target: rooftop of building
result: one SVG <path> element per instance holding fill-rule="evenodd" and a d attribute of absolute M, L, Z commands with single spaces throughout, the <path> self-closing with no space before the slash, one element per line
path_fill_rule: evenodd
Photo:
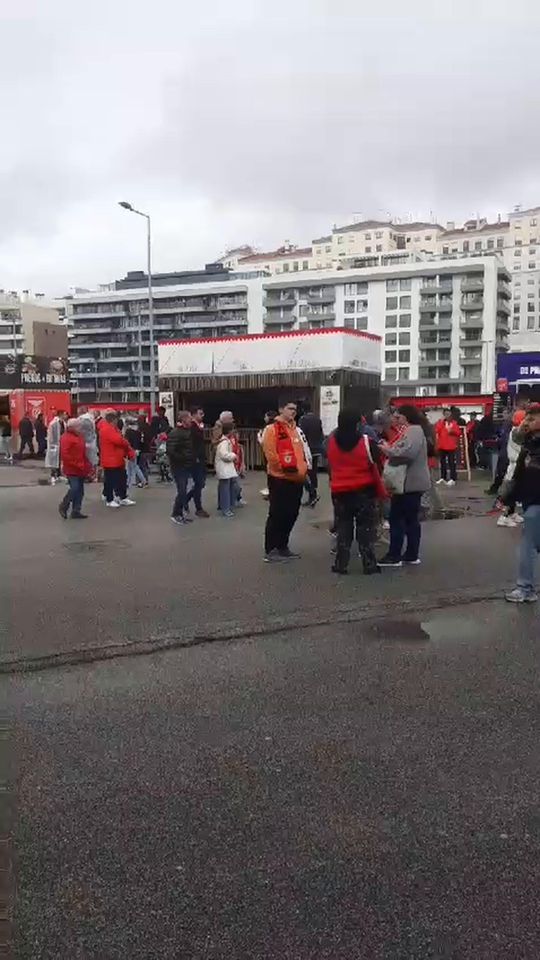
<path fill-rule="evenodd" d="M 297 248 L 299 247 L 282 247 L 273 251 L 254 253 L 248 256 L 240 258 L 238 262 L 239 267 L 245 264 L 270 260 L 285 259 L 293 259 L 299 257 L 311 256 L 312 251 L 311 247 Z"/>
<path fill-rule="evenodd" d="M 484 220 L 467 220 L 461 227 L 445 230 L 442 239 L 449 237 L 472 233 L 490 233 L 496 231 L 506 231 L 509 227 L 509 221 L 498 221 L 494 223 L 489 223 Z"/>

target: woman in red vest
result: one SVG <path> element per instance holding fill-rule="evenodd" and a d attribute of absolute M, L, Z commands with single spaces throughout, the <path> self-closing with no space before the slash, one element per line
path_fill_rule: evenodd
<path fill-rule="evenodd" d="M 381 458 L 377 445 L 359 430 L 359 417 L 355 412 L 344 410 L 339 413 L 337 428 L 329 439 L 327 446 L 327 456 L 330 474 L 330 484 L 335 510 L 337 533 L 337 547 L 333 571 L 339 574 L 347 574 L 355 525 L 358 544 L 365 574 L 380 573 L 374 551 L 376 532 L 376 500 L 386 496 L 380 473 Z"/>

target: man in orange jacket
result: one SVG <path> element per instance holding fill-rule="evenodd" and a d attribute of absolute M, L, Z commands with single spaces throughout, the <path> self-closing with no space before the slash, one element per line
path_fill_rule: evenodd
<path fill-rule="evenodd" d="M 443 417 L 436 424 L 435 430 L 436 432 L 437 446 L 440 456 L 440 462 L 441 478 L 436 482 L 439 484 L 445 483 L 449 486 L 454 486 L 457 480 L 457 460 L 456 456 L 459 444 L 460 434 L 460 428 L 456 421 L 453 419 L 451 410 L 448 408 L 443 409 Z"/>
<path fill-rule="evenodd" d="M 298 516 L 304 484 L 308 469 L 307 453 L 302 436 L 295 423 L 297 407 L 295 402 L 288 402 L 280 407 L 279 416 L 265 428 L 262 439 L 262 446 L 267 463 L 269 499 L 269 510 L 265 533 L 265 562 L 278 562 L 299 557 L 289 549 L 289 538 Z"/>
<path fill-rule="evenodd" d="M 100 422 L 99 435 L 100 462 L 104 475 L 104 496 L 107 507 L 117 508 L 121 505 L 134 505 L 135 501 L 131 500 L 127 495 L 127 478 L 125 466 L 125 459 L 135 459 L 135 452 L 117 427 L 118 419 L 116 412 L 110 411 L 105 416 L 104 420 Z"/>

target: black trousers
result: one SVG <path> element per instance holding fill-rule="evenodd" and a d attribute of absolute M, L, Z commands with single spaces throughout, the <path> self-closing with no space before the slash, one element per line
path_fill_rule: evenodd
<path fill-rule="evenodd" d="M 35 455 L 33 439 L 29 437 L 27 438 L 20 438 L 19 458 L 22 458 L 25 449 L 27 446 L 31 456 Z"/>
<path fill-rule="evenodd" d="M 457 469 L 456 452 L 452 451 L 440 451 L 440 470 L 442 479 L 447 480 L 449 475 L 452 480 L 457 481 Z"/>
<path fill-rule="evenodd" d="M 103 489 L 107 502 L 112 502 L 115 495 L 122 499 L 127 498 L 127 475 L 124 467 L 116 468 L 104 468 L 104 485 Z"/>
<path fill-rule="evenodd" d="M 290 535 L 298 516 L 304 484 L 275 477 L 268 475 L 269 509 L 265 532 L 265 553 L 270 553 L 273 549 L 282 550 L 287 549 Z"/>
<path fill-rule="evenodd" d="M 337 545 L 335 565 L 341 571 L 346 570 L 350 559 L 350 551 L 355 532 L 365 572 L 373 570 L 377 565 L 374 549 L 376 534 L 376 500 L 373 490 L 360 490 L 343 493 L 332 494 L 334 506 L 337 535 Z"/>
<path fill-rule="evenodd" d="M 318 474 L 319 454 L 312 454 L 312 467 L 308 472 L 305 483 L 305 488 L 308 494 L 310 502 L 316 499 L 318 492 Z"/>

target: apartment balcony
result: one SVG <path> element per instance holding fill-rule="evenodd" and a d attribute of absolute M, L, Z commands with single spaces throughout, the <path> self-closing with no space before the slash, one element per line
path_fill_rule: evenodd
<path fill-rule="evenodd" d="M 508 305 L 505 300 L 497 299 L 497 314 L 503 314 L 509 317 L 511 313 L 511 311 Z"/>
<path fill-rule="evenodd" d="M 441 293 L 451 293 L 453 289 L 452 282 L 438 282 L 440 283 L 428 284 L 424 283 L 420 288 L 420 293 L 423 295 L 427 295 Z"/>
<path fill-rule="evenodd" d="M 419 365 L 419 380 L 436 383 L 445 382 L 450 380 L 450 368 L 448 362 L 445 363 L 439 366 L 437 362 L 431 362 L 428 364 L 423 364 Z"/>
<path fill-rule="evenodd" d="M 461 303 L 461 310 L 468 311 L 483 310 L 484 304 L 483 297 L 477 297 L 471 298 L 463 297 Z"/>
<path fill-rule="evenodd" d="M 263 305 L 268 309 L 290 308 L 296 305 L 296 295 L 292 292 L 291 294 L 278 297 L 266 295 L 263 299 Z"/>
<path fill-rule="evenodd" d="M 267 312 L 263 317 L 263 321 L 265 325 L 278 325 L 286 323 L 291 325 L 295 323 L 297 319 L 296 314 L 289 312 L 283 316 L 274 312 L 269 314 Z"/>
<path fill-rule="evenodd" d="M 460 364 L 463 366 L 481 366 L 482 358 L 482 350 L 472 356 L 460 356 Z"/>
<path fill-rule="evenodd" d="M 77 324 L 76 326 L 69 329 L 68 335 L 69 339 L 80 334 L 109 334 L 112 332 L 122 332 L 129 329 L 137 329 L 136 327 L 128 328 L 126 327 L 122 328 L 114 327 L 112 328 L 110 324 L 103 326 L 81 325 Z"/>
<path fill-rule="evenodd" d="M 483 291 L 484 287 L 484 279 L 480 279 L 467 278 L 462 280 L 461 287 L 462 292 L 468 292 Z"/>
<path fill-rule="evenodd" d="M 497 290 L 498 294 L 506 299 L 511 299 L 511 289 L 509 284 L 499 281 L 497 285 Z"/>
<path fill-rule="evenodd" d="M 462 329 L 483 329 L 483 317 L 481 314 L 477 316 L 469 314 L 459 322 Z"/>
<path fill-rule="evenodd" d="M 69 349 L 86 350 L 86 349 L 107 348 L 120 349 L 124 346 L 128 346 L 125 342 L 111 341 L 104 341 L 99 339 L 91 340 L 83 340 L 74 335 L 69 335 Z"/>
<path fill-rule="evenodd" d="M 480 334 L 479 334 L 472 339 L 466 339 L 464 338 L 460 339 L 459 344 L 461 349 L 473 348 L 477 346 L 480 346 L 484 343 Z"/>
<path fill-rule="evenodd" d="M 449 367 L 450 361 L 447 357 L 447 359 L 433 360 L 419 360 L 419 369 L 434 368 L 434 367 L 439 368 Z"/>
<path fill-rule="evenodd" d="M 510 346 L 506 340 L 497 340 L 495 346 L 495 350 L 496 354 L 509 352 Z"/>
<path fill-rule="evenodd" d="M 69 321 L 77 325 L 79 320 L 96 319 L 115 318 L 119 318 L 127 316 L 127 310 L 116 311 L 114 310 L 107 311 L 103 310 L 99 311 L 91 309 L 87 311 L 78 311 L 69 315 Z"/>
<path fill-rule="evenodd" d="M 432 298 L 434 299 L 429 301 L 421 300 L 420 302 L 419 309 L 420 313 L 435 313 L 437 310 L 437 305 L 436 298 Z"/>
<path fill-rule="evenodd" d="M 321 293 L 317 294 L 308 293 L 306 297 L 307 302 L 314 305 L 321 304 L 327 304 L 335 302 L 335 290 L 329 290 Z"/>
<path fill-rule="evenodd" d="M 335 312 L 327 310 L 316 310 L 312 308 L 309 311 L 305 310 L 300 311 L 302 319 L 310 322 L 315 321 L 330 321 L 332 324 L 335 320 Z"/>
<path fill-rule="evenodd" d="M 437 306 L 437 311 L 440 313 L 451 313 L 453 308 L 453 303 L 451 299 L 441 299 Z"/>

